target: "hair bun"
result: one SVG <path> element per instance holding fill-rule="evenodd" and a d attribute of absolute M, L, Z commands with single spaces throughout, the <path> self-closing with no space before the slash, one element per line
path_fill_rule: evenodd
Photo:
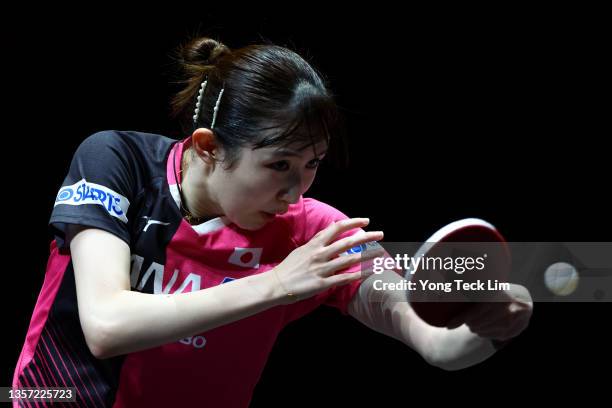
<path fill-rule="evenodd" d="M 202 37 L 193 39 L 181 47 L 181 55 L 184 62 L 191 65 L 214 65 L 221 56 L 230 52 L 230 49 L 222 43 L 210 38 Z"/>

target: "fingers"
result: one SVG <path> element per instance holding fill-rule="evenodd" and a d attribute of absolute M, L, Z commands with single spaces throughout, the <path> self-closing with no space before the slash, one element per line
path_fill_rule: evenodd
<path fill-rule="evenodd" d="M 474 332 L 479 334 L 491 328 L 498 328 L 501 326 L 506 326 L 511 319 L 508 315 L 508 303 L 494 302 L 492 303 L 482 303 L 482 307 L 479 307 L 478 313 L 468 317 L 465 322 L 470 328 Z"/>
<path fill-rule="evenodd" d="M 363 252 L 340 257 L 339 257 L 327 262 L 326 265 L 328 269 L 327 273 L 331 275 L 335 272 L 352 266 L 357 263 L 364 262 L 370 259 L 376 258 L 384 255 L 384 251 L 382 249 L 376 250 Z"/>
<path fill-rule="evenodd" d="M 323 246 L 328 245 L 338 235 L 344 232 L 349 230 L 366 226 L 369 222 L 369 219 L 365 218 L 351 218 L 353 219 L 348 219 L 337 221 L 333 223 L 326 228 L 320 231 L 312 238 L 310 242 L 314 242 Z"/>
<path fill-rule="evenodd" d="M 384 236 L 383 231 L 371 231 L 369 232 L 359 233 L 339 240 L 326 247 L 322 253 L 325 259 L 330 259 L 352 248 L 368 242 L 381 240 Z"/>
<path fill-rule="evenodd" d="M 481 312 L 470 317 L 466 323 L 469 327 L 471 331 L 483 337 L 502 339 L 514 337 L 520 333 L 527 325 L 531 316 L 531 311 L 529 306 L 521 302 L 501 303 L 495 302 L 489 304 L 489 307 L 481 309 Z"/>
<path fill-rule="evenodd" d="M 343 285 L 362 278 L 363 273 L 361 270 L 356 272 L 335 274 L 336 271 L 348 268 L 359 262 L 363 262 L 378 257 L 384 256 L 385 253 L 383 249 L 370 250 L 344 256 L 336 256 L 352 248 L 367 242 L 376 241 L 382 239 L 384 235 L 382 231 L 368 232 L 357 233 L 349 237 L 333 242 L 336 237 L 347 231 L 358 228 L 364 227 L 369 224 L 369 219 L 365 218 L 353 218 L 337 221 L 315 235 L 309 242 L 319 247 L 323 246 L 322 250 L 317 253 L 319 260 L 325 262 L 325 267 L 324 278 L 329 287 L 334 286 Z M 331 241 L 333 243 L 328 246 Z"/>
<path fill-rule="evenodd" d="M 522 315 L 516 316 L 511 321 L 505 320 L 501 321 L 504 323 L 496 322 L 492 322 L 491 324 L 476 328 L 470 327 L 470 330 L 482 337 L 490 338 L 498 340 L 506 340 L 517 336 L 527 327 L 529 319 L 526 315 Z"/>
<path fill-rule="evenodd" d="M 454 329 L 464 324 L 469 324 L 473 321 L 477 321 L 481 318 L 488 313 L 488 305 L 485 303 L 475 303 L 468 305 L 465 309 L 460 312 L 449 321 L 446 326 L 449 329 Z"/>
<path fill-rule="evenodd" d="M 338 286 L 342 285 L 361 279 L 362 275 L 361 270 L 356 272 L 348 273 L 342 273 L 335 275 L 329 276 L 331 277 L 326 278 L 326 282 L 331 286 Z"/>

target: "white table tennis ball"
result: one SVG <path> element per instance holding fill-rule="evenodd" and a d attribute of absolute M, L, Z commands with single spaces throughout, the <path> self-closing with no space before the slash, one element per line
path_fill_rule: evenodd
<path fill-rule="evenodd" d="M 552 293 L 558 296 L 566 296 L 574 292 L 578 285 L 579 277 L 577 270 L 573 265 L 565 262 L 558 262 L 549 266 L 546 270 L 544 276 L 545 285 Z"/>

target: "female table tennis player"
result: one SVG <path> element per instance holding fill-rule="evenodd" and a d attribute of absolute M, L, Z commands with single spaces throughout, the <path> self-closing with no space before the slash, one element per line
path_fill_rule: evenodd
<path fill-rule="evenodd" d="M 337 256 L 359 244 L 383 239 L 382 231 L 364 232 L 367 219 L 353 218 L 316 199 L 302 197 L 314 181 L 318 166 L 337 133 L 338 113 L 334 100 L 317 72 L 300 56 L 286 48 L 269 45 L 255 45 L 233 50 L 209 38 L 193 38 L 179 49 L 186 85 L 171 101 L 177 118 L 187 118 L 189 134 L 180 142 L 164 136 L 133 131 L 102 131 L 87 137 L 78 148 L 58 194 L 49 223 L 55 234 L 44 281 L 14 375 L 13 387 L 76 387 L 78 406 L 91 407 L 183 406 L 246 407 L 279 332 L 290 322 L 327 303 L 372 328 L 395 338 L 417 351 L 427 362 L 445 369 L 457 369 L 481 362 L 495 352 L 491 339 L 506 340 L 523 331 L 532 312 L 529 304 L 517 301 L 514 309 L 495 304 L 472 324 L 450 329 L 434 327 L 419 318 L 406 302 L 392 301 L 397 292 L 390 292 L 374 303 L 360 271 L 361 255 Z M 385 271 L 387 281 L 402 278 L 393 271 Z"/>

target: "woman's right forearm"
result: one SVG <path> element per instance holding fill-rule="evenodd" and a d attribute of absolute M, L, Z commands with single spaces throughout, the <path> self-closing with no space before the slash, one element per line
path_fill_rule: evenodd
<path fill-rule="evenodd" d="M 250 316 L 283 303 L 286 299 L 286 293 L 282 291 L 272 270 L 246 277 L 213 287 L 192 292 L 170 295 L 148 294 L 131 291 L 122 291 L 116 294 L 104 309 L 104 315 L 95 320 L 102 322 L 97 331 L 96 352 L 98 358 L 106 358 L 154 347 L 207 331 Z"/>

